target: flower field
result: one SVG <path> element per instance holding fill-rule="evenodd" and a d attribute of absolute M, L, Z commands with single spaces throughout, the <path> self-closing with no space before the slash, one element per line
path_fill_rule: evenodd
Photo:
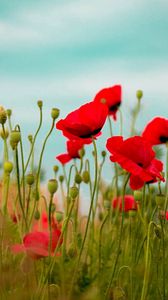
<path fill-rule="evenodd" d="M 168 119 L 161 116 L 156 116 L 146 124 L 145 128 L 141 128 L 141 132 L 137 132 L 136 127 L 137 118 L 141 113 L 141 104 L 143 100 L 143 93 L 140 89 L 136 93 L 135 107 L 132 113 L 130 133 L 126 139 L 123 135 L 122 100 L 122 88 L 119 84 L 99 91 L 91 101 L 72 111 L 62 120 L 59 116 L 59 109 L 51 108 L 51 128 L 44 138 L 37 162 L 35 154 L 37 139 L 43 123 L 43 103 L 40 99 L 36 104 L 39 111 L 39 122 L 34 134 L 28 136 L 27 144 L 23 145 L 23 133 L 19 125 L 13 122 L 13 112 L 9 109 L 0 106 L 0 143 L 2 151 L 0 190 L 0 299 L 21 299 L 94 300 L 168 300 L 168 146 Z M 50 167 L 53 171 L 53 177 L 44 184 L 41 180 L 47 141 L 54 131 L 60 131 L 65 139 L 66 147 L 65 153 L 56 153 L 55 165 Z M 106 122 L 109 128 L 105 143 L 101 152 L 97 146 L 97 141 L 102 133 Z M 81 201 L 85 201 L 82 191 L 89 195 L 89 209 L 87 215 L 83 215 L 81 208 Z M 113 134 L 113 123 L 118 121 L 120 130 L 117 136 Z M 111 172 L 103 176 L 105 164 L 111 165 Z M 88 147 L 93 152 L 90 156 L 87 152 Z M 24 146 L 28 149 L 28 155 L 24 153 Z"/>

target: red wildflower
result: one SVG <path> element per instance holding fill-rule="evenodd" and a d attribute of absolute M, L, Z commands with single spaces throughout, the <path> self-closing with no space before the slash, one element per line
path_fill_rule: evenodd
<path fill-rule="evenodd" d="M 124 198 L 124 211 L 127 212 L 130 210 L 137 210 L 137 204 L 133 196 L 131 195 L 125 195 Z M 112 205 L 114 209 L 118 208 L 120 211 L 121 213 L 122 211 L 122 196 L 121 196 L 114 198 L 112 202 Z"/>
<path fill-rule="evenodd" d="M 68 137 L 70 139 L 85 139 L 85 143 L 90 142 L 92 137 L 96 137 L 101 134 L 100 132 L 106 120 L 106 118 L 108 113 L 108 109 L 106 105 L 100 102 L 99 103 L 95 102 L 90 102 L 88 103 L 81 106 L 81 107 L 67 115 L 67 117 L 57 122 L 56 127 L 58 129 L 62 130 L 64 136 Z"/>
<path fill-rule="evenodd" d="M 106 146 L 109 151 L 112 155 L 110 157 L 111 161 L 119 163 L 123 169 L 127 170 L 130 174 L 130 187 L 134 190 L 141 188 L 145 183 L 149 183 L 157 180 L 157 178 L 164 181 L 164 179 L 160 173 L 163 169 L 163 165 L 161 161 L 155 159 L 155 152 L 153 151 L 151 146 L 146 140 L 139 136 L 135 136 L 127 139 L 123 142 L 123 137 L 117 136 L 108 139 Z"/>
<path fill-rule="evenodd" d="M 96 95 L 94 99 L 95 102 L 99 102 L 103 100 L 101 99 L 105 99 L 106 101 L 107 107 L 108 105 L 109 113 L 107 114 L 111 115 L 116 121 L 116 114 L 118 109 L 121 104 L 122 98 L 122 90 L 120 85 L 115 85 L 115 86 L 107 88 L 105 88 L 99 91 Z"/>
<path fill-rule="evenodd" d="M 16 244 L 12 246 L 12 251 L 15 253 L 25 252 L 27 255 L 34 259 L 38 259 L 49 256 L 50 235 L 50 233 L 49 232 L 45 232 L 35 231 L 37 232 L 32 232 L 25 235 L 23 239 L 23 243 L 21 244 Z M 61 233 L 62 232 L 58 229 L 54 229 L 52 232 L 51 252 L 51 255 L 54 255 L 54 251 L 58 243 Z M 59 243 L 60 243 L 61 246 L 62 241 L 62 239 Z"/>
<path fill-rule="evenodd" d="M 156 117 L 148 123 L 143 132 L 142 135 L 145 139 L 151 143 L 151 145 L 156 145 L 168 142 L 168 119 L 161 117 Z"/>
<path fill-rule="evenodd" d="M 84 144 L 84 141 L 80 139 L 76 140 L 71 140 L 67 141 L 67 153 L 63 154 L 61 154 L 55 157 L 63 164 L 63 165 L 70 161 L 72 159 L 80 158 L 79 151 L 83 148 Z"/>

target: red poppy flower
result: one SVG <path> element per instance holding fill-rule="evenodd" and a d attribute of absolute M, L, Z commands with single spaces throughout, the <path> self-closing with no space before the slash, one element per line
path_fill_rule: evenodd
<path fill-rule="evenodd" d="M 135 136 L 127 139 L 123 142 L 123 137 L 119 136 L 108 138 L 106 146 L 109 151 L 112 155 L 110 157 L 111 161 L 119 163 L 122 168 L 126 170 L 130 173 L 130 187 L 134 190 L 141 188 L 145 183 L 149 183 L 158 180 L 156 179 L 164 180 L 160 173 L 163 169 L 163 165 L 161 161 L 155 159 L 155 152 L 153 151 L 151 146 L 146 140 L 139 136 Z"/>
<path fill-rule="evenodd" d="M 33 233 L 35 231 L 48 231 L 49 225 L 48 220 L 48 216 L 46 212 L 44 210 L 41 215 L 41 218 L 38 220 L 34 222 L 32 229 Z M 51 225 L 53 229 L 56 229 L 58 225 L 56 221 L 52 215 L 51 220 Z"/>
<path fill-rule="evenodd" d="M 85 143 L 90 143 L 92 137 L 96 137 L 101 134 L 100 132 L 106 120 L 107 115 L 108 113 L 108 109 L 106 105 L 100 102 L 98 103 L 94 102 L 90 102 L 88 103 L 81 106 L 81 107 L 67 115 L 67 117 L 57 122 L 56 127 L 58 129 L 62 130 L 64 136 L 68 137 L 70 139 L 76 139 L 80 138 L 85 140 Z"/>
<path fill-rule="evenodd" d="M 127 212 L 130 210 L 137 210 L 137 204 L 133 196 L 131 195 L 125 195 L 124 198 L 124 211 Z M 115 210 L 116 209 L 118 208 L 121 213 L 122 211 L 122 196 L 121 196 L 114 198 L 112 202 L 112 206 Z"/>
<path fill-rule="evenodd" d="M 101 99 L 105 99 L 109 110 L 108 114 L 112 116 L 115 121 L 116 119 L 116 114 L 118 109 L 121 104 L 122 99 L 122 90 L 120 85 L 115 85 L 115 86 L 107 88 L 105 88 L 99 91 L 96 95 L 94 99 L 95 102 L 99 102 L 103 100 Z"/>
<path fill-rule="evenodd" d="M 142 134 L 143 137 L 151 143 L 151 145 L 156 145 L 168 142 L 168 119 L 160 117 L 156 117 L 148 123 L 144 130 Z"/>
<path fill-rule="evenodd" d="M 50 233 L 49 232 L 45 232 L 35 231 L 37 232 L 32 232 L 25 235 L 23 239 L 23 243 L 21 244 L 16 244 L 12 246 L 12 252 L 17 253 L 24 252 L 29 256 L 34 259 L 38 259 L 49 256 L 50 235 Z M 54 255 L 54 251 L 58 243 L 61 234 L 61 231 L 58 229 L 54 229 L 52 232 L 51 252 L 51 255 Z M 62 244 L 62 239 L 59 243 Z"/>
<path fill-rule="evenodd" d="M 55 157 L 63 164 L 63 165 L 70 161 L 72 159 L 80 158 L 79 151 L 83 148 L 84 144 L 85 144 L 83 140 L 79 139 L 77 140 L 71 140 L 67 141 L 67 153 L 63 154 L 61 154 Z"/>

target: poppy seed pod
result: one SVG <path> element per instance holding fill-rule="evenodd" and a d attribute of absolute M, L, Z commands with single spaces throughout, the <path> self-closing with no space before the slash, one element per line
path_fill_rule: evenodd
<path fill-rule="evenodd" d="M 82 175 L 82 179 L 84 183 L 87 183 L 85 184 L 89 183 L 90 179 L 90 175 L 88 171 L 83 171 Z"/>
<path fill-rule="evenodd" d="M 79 189 L 75 186 L 74 186 L 70 188 L 69 193 L 70 197 L 73 199 L 74 199 L 78 196 L 79 192 Z"/>
<path fill-rule="evenodd" d="M 41 109 L 43 105 L 43 101 L 42 100 L 38 100 L 37 103 L 38 107 Z"/>
<path fill-rule="evenodd" d="M 8 174 L 10 174 L 12 172 L 13 168 L 13 163 L 9 161 L 6 161 L 3 166 L 4 168 L 4 172 Z"/>
<path fill-rule="evenodd" d="M 34 175 L 32 174 L 27 174 L 26 177 L 26 182 L 29 186 L 33 185 L 34 181 Z"/>
<path fill-rule="evenodd" d="M 102 157 L 106 157 L 106 153 L 107 155 L 106 151 L 102 151 L 101 153 Z"/>
<path fill-rule="evenodd" d="M 80 174 L 78 172 L 75 176 L 75 183 L 80 184 L 82 182 L 82 178 Z"/>
<path fill-rule="evenodd" d="M 14 131 L 11 131 L 10 136 L 10 143 L 13 149 L 15 148 L 20 141 L 21 139 L 21 135 L 20 131 L 16 130 L 12 130 Z"/>
<path fill-rule="evenodd" d="M 155 199 L 157 206 L 163 208 L 165 203 L 166 198 L 165 195 L 161 195 L 163 194 L 159 195 L 156 195 Z"/>
<path fill-rule="evenodd" d="M 63 219 L 63 212 L 59 211 L 56 211 L 56 219 L 58 222 L 59 224 Z"/>
<path fill-rule="evenodd" d="M 7 114 L 5 110 L 1 105 L 0 107 L 0 124 L 3 124 L 1 125 L 5 124 L 5 123 L 7 119 Z"/>
<path fill-rule="evenodd" d="M 58 118 L 60 113 L 60 110 L 56 108 L 52 108 L 51 115 L 51 116 L 54 120 Z"/>
<path fill-rule="evenodd" d="M 53 195 L 57 190 L 58 188 L 58 183 L 56 179 L 50 179 L 48 182 L 48 191 L 51 192 L 49 193 Z"/>
<path fill-rule="evenodd" d="M 0 135 L 3 140 L 8 138 L 9 134 L 9 132 L 7 128 L 3 129 L 5 130 L 0 130 Z"/>
<path fill-rule="evenodd" d="M 143 96 L 143 91 L 141 90 L 137 90 L 136 95 L 138 100 L 142 100 L 141 99 Z"/>

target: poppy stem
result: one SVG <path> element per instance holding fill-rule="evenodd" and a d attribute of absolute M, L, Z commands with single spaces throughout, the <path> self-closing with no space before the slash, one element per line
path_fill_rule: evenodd
<path fill-rule="evenodd" d="M 99 273 L 101 270 L 101 260 L 102 252 L 101 254 L 102 248 L 102 234 L 104 226 L 109 216 L 109 210 L 108 210 L 100 227 L 99 240 Z"/>
<path fill-rule="evenodd" d="M 120 228 L 119 239 L 117 251 L 116 259 L 115 259 L 113 271 L 110 279 L 109 284 L 106 291 L 105 296 L 105 300 L 109 299 L 108 298 L 112 283 L 115 273 L 119 257 L 120 253 L 121 242 L 122 240 L 122 236 L 124 221 L 124 195 L 125 197 L 126 188 L 130 175 L 131 174 L 128 174 L 125 181 L 123 186 L 122 197 L 122 216 Z"/>

